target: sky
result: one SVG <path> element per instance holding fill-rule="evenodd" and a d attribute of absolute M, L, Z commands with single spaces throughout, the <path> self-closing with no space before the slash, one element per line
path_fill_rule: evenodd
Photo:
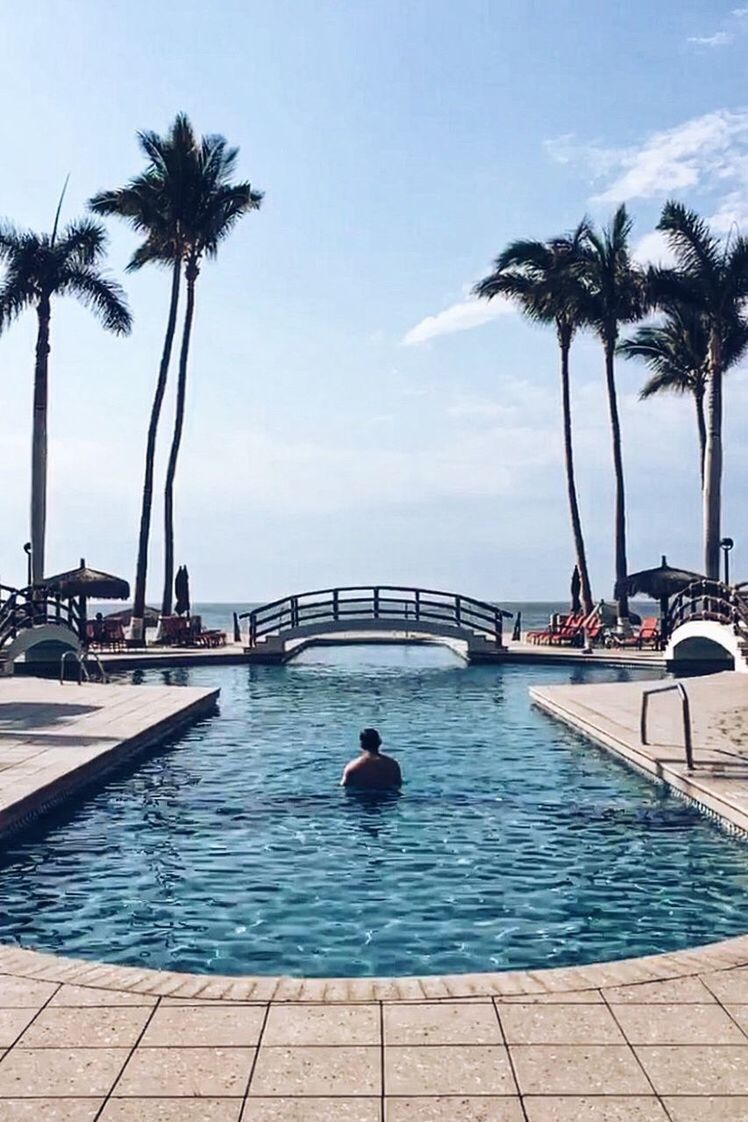
<path fill-rule="evenodd" d="M 62 219 L 80 216 L 93 192 L 120 185 L 143 167 L 136 131 L 165 131 L 176 112 L 187 111 L 199 133 L 221 133 L 240 148 L 239 173 L 266 194 L 260 211 L 246 217 L 199 277 L 185 429 L 176 491 L 176 562 L 189 565 L 194 600 L 258 600 L 333 584 L 406 583 L 511 601 L 565 597 L 573 564 L 561 446 L 558 365 L 554 333 L 529 324 L 507 304 L 478 304 L 469 292 L 509 240 L 566 232 L 585 214 L 603 224 L 622 200 L 635 218 L 633 245 L 640 261 L 666 259 L 654 225 L 666 197 L 682 198 L 723 232 L 748 227 L 748 111 L 745 82 L 748 8 L 687 0 L 631 0 L 626 5 L 599 0 L 290 0 L 199 3 L 189 0 L 2 0 L 3 51 L 0 129 L 0 213 L 22 227 L 49 230 L 65 176 L 69 175 Z M 126 288 L 135 324 L 127 340 L 106 334 L 87 310 L 66 299 L 54 304 L 50 354 L 48 572 L 88 563 L 133 579 L 146 429 L 167 312 L 170 277 L 157 269 L 124 272 L 138 238 L 111 219 L 108 269 Z M 702 552 L 696 428 L 692 401 L 669 397 L 640 403 L 643 367 L 619 363 L 631 571 L 668 560 L 699 570 Z M 23 583 L 29 518 L 30 437 L 35 316 L 28 312 L 0 338 L 0 582 Z M 594 336 L 579 335 L 571 357 L 579 491 L 595 596 L 611 597 L 613 581 L 613 482 L 601 349 Z M 734 572 L 747 577 L 748 369 L 731 371 L 726 388 L 724 532 L 735 537 Z M 154 510 L 148 598 L 158 603 L 161 588 L 162 508 L 160 492 Z M 160 488 L 173 416 L 173 393 L 167 400 L 159 449 Z"/>

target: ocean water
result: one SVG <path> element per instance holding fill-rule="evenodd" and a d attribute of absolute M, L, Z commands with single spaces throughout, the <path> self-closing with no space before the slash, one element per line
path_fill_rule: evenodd
<path fill-rule="evenodd" d="M 748 930 L 748 846 L 725 835 L 686 804 L 619 764 L 531 706 L 527 688 L 540 683 L 625 680 L 655 676 L 649 671 L 576 666 L 467 666 L 444 647 L 356 647 L 309 650 L 286 667 L 197 667 L 134 673 L 134 682 L 221 686 L 220 714 L 201 722 L 165 749 L 111 779 L 105 787 L 7 846 L 0 857 L 0 940 L 85 958 L 198 972 L 365 976 L 474 971 L 580 963 L 678 949 Z M 359 796 L 338 786 L 342 766 L 355 752 L 359 728 L 376 725 L 405 773 L 403 791 L 382 796 Z"/>

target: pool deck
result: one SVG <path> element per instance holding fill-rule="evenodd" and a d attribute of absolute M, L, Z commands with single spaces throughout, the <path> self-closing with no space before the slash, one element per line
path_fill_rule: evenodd
<path fill-rule="evenodd" d="M 72 797 L 111 770 L 215 709 L 218 689 L 146 687 L 112 684 L 65 684 L 42 678 L 0 678 L 0 840 L 25 825 L 32 819 L 59 803 Z"/>
<path fill-rule="evenodd" d="M 218 665 L 252 665 L 268 663 L 268 656 L 261 651 L 255 654 L 247 650 L 242 643 L 229 642 L 222 648 L 168 648 L 152 645 L 148 647 L 115 652 L 101 652 L 99 657 L 106 670 L 114 672 L 141 669 Z M 577 648 L 538 646 L 523 640 L 507 643 L 506 647 L 493 653 L 485 661 L 494 664 L 530 663 L 550 665 L 576 665 L 584 663 L 592 665 L 627 668 L 635 667 L 662 670 L 665 666 L 664 653 L 650 650 L 624 649 L 620 650 L 599 648 L 588 654 Z M 366 636 L 322 638 L 315 641 L 315 646 L 338 646 L 356 644 L 393 644 L 432 645 L 438 641 L 413 638 L 404 641 L 403 636 L 379 632 Z M 19 675 L 33 672 L 33 667 L 26 669 L 23 664 L 17 664 L 16 670 Z M 59 673 L 59 661 L 52 668 L 55 674 Z"/>
<path fill-rule="evenodd" d="M 309 980 L 199 977 L 83 963 L 0 947 L 0 1118 L 5 1122 L 395 1122 L 704 1122 L 709 1119 L 743 1122 L 748 1116 L 748 937 L 697 950 L 597 966 L 531 972 L 385 980 Z"/>
<path fill-rule="evenodd" d="M 683 684 L 690 702 L 694 763 L 693 772 L 686 767 L 681 701 L 675 691 L 653 696 L 649 703 L 647 745 L 641 743 L 640 730 L 641 695 L 654 685 L 650 682 L 535 687 L 530 690 L 531 698 L 538 706 L 633 766 L 660 780 L 720 818 L 727 825 L 748 832 L 748 676 L 730 671 L 713 675 L 686 679 Z"/>

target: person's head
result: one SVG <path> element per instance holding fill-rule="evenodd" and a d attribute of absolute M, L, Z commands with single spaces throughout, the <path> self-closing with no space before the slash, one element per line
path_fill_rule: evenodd
<path fill-rule="evenodd" d="M 360 734 L 360 744 L 362 751 L 377 755 L 382 742 L 380 735 L 376 729 L 372 728 L 365 728 Z"/>
<path fill-rule="evenodd" d="M 103 620 L 103 616 L 102 612 L 97 612 L 95 617 L 98 622 L 100 622 Z"/>

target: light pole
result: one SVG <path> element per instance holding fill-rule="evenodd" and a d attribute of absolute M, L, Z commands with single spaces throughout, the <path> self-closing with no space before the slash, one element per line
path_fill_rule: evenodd
<path fill-rule="evenodd" d="M 32 580 L 32 566 L 31 555 L 32 547 L 30 542 L 26 542 L 22 548 L 27 556 L 27 586 L 31 586 Z"/>
<path fill-rule="evenodd" d="M 724 557 L 724 580 L 726 585 L 729 585 L 730 581 L 729 566 L 729 554 L 734 546 L 734 542 L 732 538 L 726 537 L 720 540 L 720 547 L 723 551 Z"/>

